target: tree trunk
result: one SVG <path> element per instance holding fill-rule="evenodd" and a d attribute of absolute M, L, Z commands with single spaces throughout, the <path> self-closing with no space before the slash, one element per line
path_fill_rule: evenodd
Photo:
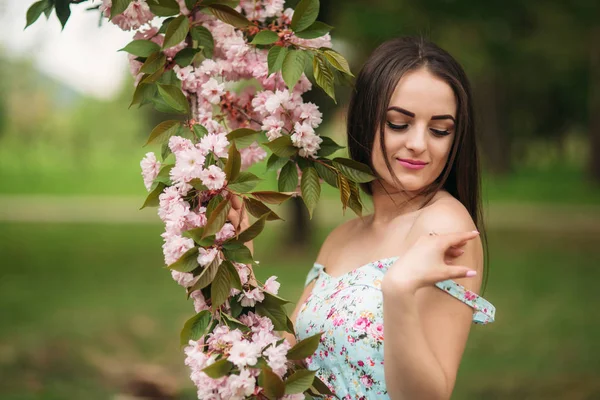
<path fill-rule="evenodd" d="M 589 103 L 589 125 L 590 147 L 590 174 L 592 178 L 596 183 L 600 183 L 600 46 L 597 44 L 600 43 L 600 25 L 591 29 L 590 46 L 590 62 Z"/>
<path fill-rule="evenodd" d="M 477 115 L 478 129 L 477 133 L 481 138 L 480 143 L 482 147 L 484 164 L 486 170 L 494 174 L 505 174 L 510 171 L 511 151 L 511 137 L 504 124 L 499 116 L 504 112 L 503 92 L 498 81 L 498 72 L 493 70 L 486 75 L 481 77 L 477 80 L 474 89 L 475 106 Z"/>

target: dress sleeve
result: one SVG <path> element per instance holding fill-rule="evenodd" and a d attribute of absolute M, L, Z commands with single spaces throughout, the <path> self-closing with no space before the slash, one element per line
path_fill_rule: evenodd
<path fill-rule="evenodd" d="M 463 286 L 452 280 L 445 280 L 435 284 L 438 288 L 442 290 L 468 305 L 474 309 L 473 322 L 479 324 L 485 324 L 494 322 L 495 318 L 495 307 L 490 302 L 476 294 L 468 290 Z"/>
<path fill-rule="evenodd" d="M 314 263 L 312 267 L 308 273 L 305 282 L 304 287 L 308 286 L 312 281 L 318 277 L 321 271 L 324 267 L 318 263 Z"/>

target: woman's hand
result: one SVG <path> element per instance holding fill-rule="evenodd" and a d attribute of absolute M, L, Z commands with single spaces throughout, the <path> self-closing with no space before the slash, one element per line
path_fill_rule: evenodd
<path fill-rule="evenodd" d="M 248 214 L 245 208 L 241 199 L 237 195 L 231 194 L 230 201 L 232 206 L 229 211 L 227 218 L 235 228 L 237 234 L 238 234 L 246 229 L 250 226 L 249 221 Z M 245 244 L 250 250 L 253 255 L 253 243 L 254 242 L 250 241 Z"/>
<path fill-rule="evenodd" d="M 411 248 L 390 267 L 384 276 L 382 284 L 382 292 L 392 293 L 400 291 L 414 294 L 418 288 L 434 284 L 440 281 L 451 279 L 476 276 L 476 271 L 464 266 L 447 265 L 452 263 L 451 259 L 459 256 L 465 252 L 460 248 L 479 235 L 478 231 L 440 234 L 431 234 L 420 237 Z"/>

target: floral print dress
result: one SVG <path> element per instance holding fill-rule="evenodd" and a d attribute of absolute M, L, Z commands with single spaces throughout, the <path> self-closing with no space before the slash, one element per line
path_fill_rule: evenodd
<path fill-rule="evenodd" d="M 305 360 L 310 370 L 318 370 L 317 375 L 339 399 L 389 399 L 386 388 L 383 364 L 384 346 L 382 279 L 386 271 L 399 257 L 391 257 L 369 263 L 339 277 L 327 275 L 322 264 L 315 263 L 307 276 L 305 286 L 316 278 L 316 283 L 310 295 L 302 305 L 295 322 L 296 338 L 300 340 L 320 332 L 324 332 L 316 352 Z M 473 322 L 481 324 L 494 322 L 495 308 L 491 303 L 452 280 L 435 283 L 437 287 L 474 308 Z"/>

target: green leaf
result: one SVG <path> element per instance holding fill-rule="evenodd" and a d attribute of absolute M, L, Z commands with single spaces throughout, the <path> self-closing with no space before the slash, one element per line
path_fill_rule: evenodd
<path fill-rule="evenodd" d="M 71 2 L 70 0 L 54 0 L 55 2 L 55 11 L 58 18 L 61 23 L 63 30 L 71 14 L 70 6 Z"/>
<path fill-rule="evenodd" d="M 230 132 L 226 135 L 228 140 L 228 141 L 236 143 L 237 148 L 242 148 L 247 146 L 251 144 L 256 141 L 260 132 L 247 128 L 240 128 Z"/>
<path fill-rule="evenodd" d="M 317 171 L 319 176 L 326 182 L 330 185 L 336 188 L 338 187 L 337 176 L 337 170 L 333 167 L 329 167 L 322 164 L 318 162 L 314 162 L 314 166 Z"/>
<path fill-rule="evenodd" d="M 191 11 L 194 6 L 200 1 L 198 0 L 185 0 L 185 4 L 187 9 Z"/>
<path fill-rule="evenodd" d="M 308 209 L 310 218 L 312 219 L 312 215 L 320 196 L 321 187 L 319 181 L 318 173 L 314 167 L 310 167 L 302 170 L 301 185 L 301 191 L 303 200 L 306 205 Z"/>
<path fill-rule="evenodd" d="M 292 156 L 296 154 L 298 150 L 298 148 L 294 146 L 290 136 L 288 135 L 284 135 L 277 138 L 272 141 L 263 144 L 267 147 L 280 157 L 288 157 Z"/>
<path fill-rule="evenodd" d="M 350 188 L 351 194 L 348 202 L 348 206 L 359 216 L 362 216 L 362 203 L 360 197 L 360 193 L 358 187 L 358 185 L 354 182 L 350 181 L 349 184 L 350 184 Z"/>
<path fill-rule="evenodd" d="M 214 379 L 220 378 L 227 375 L 232 370 L 234 365 L 229 361 L 225 358 L 217 361 L 209 366 L 201 370 L 205 373 L 210 377 Z"/>
<path fill-rule="evenodd" d="M 241 232 L 235 242 L 243 243 L 241 244 L 248 242 L 252 240 L 261 233 L 264 228 L 267 215 L 265 214 L 258 219 L 250 226 L 245 230 Z"/>
<path fill-rule="evenodd" d="M 173 20 L 169 25 L 166 32 L 164 41 L 163 45 L 163 49 L 167 49 L 177 45 L 185 39 L 188 33 L 189 29 L 189 21 L 187 17 L 183 15 L 180 15 Z"/>
<path fill-rule="evenodd" d="M 303 370 L 299 370 L 293 373 L 285 382 L 285 394 L 298 394 L 303 392 L 312 386 L 313 381 L 317 371 L 313 371 L 305 369 Z"/>
<path fill-rule="evenodd" d="M 130 103 L 129 108 L 134 105 L 139 104 L 141 105 L 145 104 L 153 98 L 156 94 L 157 89 L 155 84 L 147 84 L 140 82 L 136 88 L 133 95 L 131 105 Z"/>
<path fill-rule="evenodd" d="M 180 88 L 176 86 L 172 85 L 166 85 L 158 84 L 158 91 L 162 99 L 170 106 L 182 113 L 189 113 L 189 104 L 187 99 Z"/>
<path fill-rule="evenodd" d="M 179 5 L 176 0 L 151 0 L 147 2 L 151 11 L 154 15 L 162 17 L 166 17 L 176 15 L 180 13 L 180 9 Z"/>
<path fill-rule="evenodd" d="M 254 259 L 253 261 L 252 255 L 249 249 L 246 246 L 242 245 L 235 248 L 227 248 L 223 247 L 223 253 L 226 259 L 230 261 L 246 264 L 254 264 Z"/>
<path fill-rule="evenodd" d="M 159 53 L 154 53 L 149 56 L 148 57 L 140 69 L 141 73 L 153 74 L 161 68 L 165 66 L 166 61 L 166 57 L 164 53 L 158 52 Z"/>
<path fill-rule="evenodd" d="M 265 301 L 269 304 L 274 304 L 283 305 L 291 303 L 291 302 L 276 295 L 272 293 L 265 291 L 263 293 L 264 295 L 266 300 L 262 300 Z"/>
<path fill-rule="evenodd" d="M 224 22 L 241 29 L 245 28 L 251 25 L 251 22 L 245 17 L 230 7 L 222 4 L 211 4 L 208 8 L 211 10 L 214 16 Z"/>
<path fill-rule="evenodd" d="M 349 64 L 345 58 L 340 54 L 331 49 L 327 49 L 322 52 L 331 65 L 338 70 L 347 74 L 351 76 L 354 76 L 350 70 Z"/>
<path fill-rule="evenodd" d="M 223 226 L 226 220 L 228 214 L 231 207 L 231 202 L 227 199 L 223 199 L 216 207 L 210 215 L 204 228 L 204 232 L 203 237 L 217 233 Z"/>
<path fill-rule="evenodd" d="M 161 147 L 161 159 L 163 163 L 167 157 L 172 153 L 168 145 L 168 143 L 164 143 Z"/>
<path fill-rule="evenodd" d="M 280 70 L 281 70 L 284 60 L 288 52 L 288 47 L 273 46 L 269 51 L 267 56 L 268 66 L 268 71 L 269 75 Z"/>
<path fill-rule="evenodd" d="M 267 398 L 275 400 L 280 398 L 284 395 L 285 391 L 285 386 L 281 378 L 276 374 L 268 367 L 263 367 L 259 376 L 259 385 L 264 388 L 264 393 Z"/>
<path fill-rule="evenodd" d="M 333 395 L 333 394 L 327 385 L 323 382 L 316 376 L 315 377 L 312 384 L 319 392 L 321 394 Z"/>
<path fill-rule="evenodd" d="M 231 278 L 230 272 L 222 263 L 217 270 L 217 272 L 211 284 L 210 290 L 212 303 L 212 311 L 217 310 L 226 301 L 229 296 L 231 285 Z"/>
<path fill-rule="evenodd" d="M 267 206 L 261 202 L 257 200 L 250 198 L 246 198 L 244 201 L 246 208 L 250 214 L 259 219 L 263 215 L 268 214 L 267 221 L 278 220 L 284 220 L 281 218 Z"/>
<path fill-rule="evenodd" d="M 197 25 L 190 28 L 190 33 L 193 40 L 197 41 L 199 46 L 203 47 L 203 54 L 208 58 L 213 58 L 214 42 L 213 37 L 211 33 L 208 29 L 201 25 Z"/>
<path fill-rule="evenodd" d="M 199 265 L 197 260 L 199 252 L 197 247 L 193 247 L 187 251 L 176 261 L 167 267 L 170 269 L 181 272 L 190 272 L 197 268 Z"/>
<path fill-rule="evenodd" d="M 148 57 L 152 54 L 160 51 L 160 46 L 157 44 L 149 40 L 134 40 L 118 51 L 124 51 L 139 57 Z"/>
<path fill-rule="evenodd" d="M 298 81 L 304 70 L 306 58 L 305 52 L 302 50 L 289 50 L 285 56 L 282 66 L 282 75 L 285 82 L 290 91 L 292 90 Z"/>
<path fill-rule="evenodd" d="M 344 146 L 341 146 L 336 143 L 329 137 L 325 136 L 321 136 L 322 141 L 320 144 L 320 148 L 316 154 L 320 157 L 325 157 L 330 155 L 336 152 L 336 151 L 344 148 Z"/>
<path fill-rule="evenodd" d="M 225 268 L 229 271 L 231 287 L 240 290 L 242 290 L 242 285 L 239 273 L 235 267 L 230 261 L 226 260 L 224 260 L 221 268 Z M 235 303 L 233 297 L 230 301 L 231 305 Z"/>
<path fill-rule="evenodd" d="M 376 179 L 370 167 L 365 164 L 350 159 L 342 158 L 338 157 L 333 159 L 333 165 L 343 174 L 351 180 L 358 183 L 364 183 L 369 182 Z"/>
<path fill-rule="evenodd" d="M 27 11 L 26 16 L 26 24 L 25 28 L 26 28 L 35 22 L 45 10 L 52 7 L 52 6 L 48 0 L 43 0 L 35 3 L 31 5 Z"/>
<path fill-rule="evenodd" d="M 241 156 L 234 143 L 232 143 L 229 148 L 228 153 L 228 158 L 224 170 L 228 182 L 233 181 L 237 178 L 240 172 L 241 164 Z"/>
<path fill-rule="evenodd" d="M 183 347 L 188 344 L 190 340 L 197 340 L 206 334 L 207 328 L 209 327 L 212 317 L 211 313 L 207 310 L 203 310 L 197 314 L 186 321 L 182 330 L 180 334 L 180 342 Z"/>
<path fill-rule="evenodd" d="M 230 190 L 239 193 L 246 193 L 250 191 L 262 180 L 255 175 L 249 172 L 244 171 L 239 173 L 238 177 L 232 182 L 227 185 Z"/>
<path fill-rule="evenodd" d="M 277 170 L 285 165 L 289 159 L 290 158 L 284 157 L 280 157 L 276 154 L 274 153 L 268 158 L 267 162 L 266 171 L 275 170 Z"/>
<path fill-rule="evenodd" d="M 257 45 L 266 45 L 274 43 L 279 40 L 279 37 L 277 33 L 270 30 L 265 30 L 258 32 L 254 38 L 250 43 L 250 44 Z"/>
<path fill-rule="evenodd" d="M 160 143 L 167 143 L 170 137 L 176 135 L 179 131 L 182 126 L 181 121 L 177 120 L 168 120 L 160 123 L 153 129 L 147 141 L 144 145 L 144 147 L 151 143 L 155 142 Z"/>
<path fill-rule="evenodd" d="M 298 173 L 296 165 L 293 161 L 290 160 L 285 164 L 280 173 L 278 183 L 278 190 L 281 192 L 295 192 L 298 185 Z"/>
<path fill-rule="evenodd" d="M 266 203 L 273 204 L 280 204 L 290 198 L 294 193 L 283 193 L 275 191 L 257 191 L 249 193 L 257 199 Z"/>
<path fill-rule="evenodd" d="M 168 186 L 172 184 L 170 177 L 170 172 L 171 170 L 174 166 L 174 164 L 166 164 L 161 167 L 161 168 L 157 176 L 154 180 L 154 182 L 161 182 Z"/>
<path fill-rule="evenodd" d="M 193 130 L 195 134 L 198 138 L 199 139 L 203 137 L 208 134 L 208 132 L 206 128 L 202 125 L 200 124 L 197 124 L 193 125 Z"/>
<path fill-rule="evenodd" d="M 110 19 L 111 19 L 118 15 L 122 13 L 128 8 L 130 4 L 133 0 L 113 0 L 111 6 L 111 11 L 109 20 Z"/>
<path fill-rule="evenodd" d="M 225 313 L 221 314 L 226 325 L 231 329 L 238 329 L 242 331 L 243 332 L 249 332 L 251 329 L 246 325 L 245 325 L 234 317 L 227 314 L 228 313 Z M 230 302 L 234 301 L 234 298 L 230 298 Z"/>
<path fill-rule="evenodd" d="M 334 77 L 333 73 L 329 68 L 329 63 L 318 54 L 313 57 L 313 73 L 316 83 L 336 102 L 335 98 Z"/>
<path fill-rule="evenodd" d="M 211 284 L 217 272 L 220 265 L 218 254 L 211 263 L 207 266 L 200 272 L 199 277 L 196 283 L 192 287 L 189 291 L 190 293 L 196 290 L 199 290 L 204 288 Z"/>
<path fill-rule="evenodd" d="M 217 195 L 210 200 L 207 206 L 206 215 L 207 218 L 210 218 L 212 214 L 219 204 L 224 200 L 223 196 L 219 195 Z"/>
<path fill-rule="evenodd" d="M 338 174 L 337 178 L 338 180 L 338 186 L 340 190 L 340 196 L 342 204 L 343 212 L 344 212 L 348 205 L 349 199 L 351 195 L 351 191 L 348 179 L 342 174 Z"/>
<path fill-rule="evenodd" d="M 294 13 L 291 23 L 290 28 L 295 32 L 300 32 L 308 28 L 315 22 L 319 12 L 319 0 L 301 0 L 296 7 Z"/>
<path fill-rule="evenodd" d="M 165 187 L 166 186 L 162 183 L 158 183 L 155 188 L 151 191 L 145 200 L 145 201 L 141 207 L 140 210 L 146 207 L 155 207 L 159 205 L 159 196 L 162 192 Z"/>
<path fill-rule="evenodd" d="M 288 352 L 286 357 L 290 360 L 302 360 L 314 354 L 314 353 L 318 347 L 323 331 L 297 342 Z"/>
<path fill-rule="evenodd" d="M 194 59 L 194 58 L 200 51 L 200 49 L 196 49 L 190 48 L 188 47 L 183 49 L 177 53 L 174 59 L 175 63 L 181 67 L 186 67 L 190 65 Z"/>
<path fill-rule="evenodd" d="M 243 308 L 240 303 L 235 296 L 229 300 L 231 311 L 231 316 L 229 317 L 236 318 L 242 313 L 243 309 Z M 234 269 L 236 268 L 231 264 Z M 227 315 L 226 313 L 222 315 Z M 238 273 L 238 277 L 239 279 L 239 275 Z"/>
<path fill-rule="evenodd" d="M 315 21 L 314 23 L 304 30 L 300 32 L 295 32 L 296 36 L 303 39 L 314 39 L 323 36 L 331 31 L 333 27 L 324 23 L 319 21 Z"/>

